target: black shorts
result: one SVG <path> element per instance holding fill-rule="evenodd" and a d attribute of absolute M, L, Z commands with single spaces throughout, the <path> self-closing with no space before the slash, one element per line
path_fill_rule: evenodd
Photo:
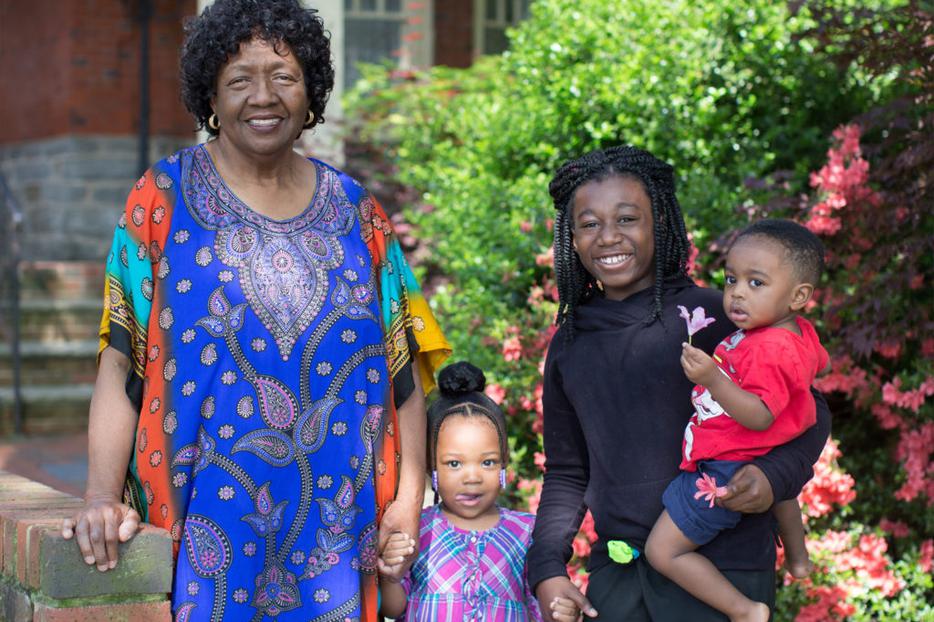
<path fill-rule="evenodd" d="M 628 564 L 609 563 L 590 575 L 587 596 L 599 613 L 599 617 L 584 619 L 607 622 L 728 622 L 728 617 L 696 599 L 674 583 L 656 571 L 646 562 L 644 557 L 640 557 Z M 752 600 L 765 603 L 774 611 L 776 580 L 775 571 L 762 571 L 748 570 L 744 571 L 721 571 L 724 576 L 745 595 Z"/>

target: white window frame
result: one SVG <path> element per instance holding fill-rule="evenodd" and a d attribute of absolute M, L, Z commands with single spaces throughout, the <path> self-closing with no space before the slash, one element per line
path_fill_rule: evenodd
<path fill-rule="evenodd" d="M 485 39 L 486 28 L 495 28 L 503 30 L 514 27 L 527 18 L 527 14 L 523 14 L 523 0 L 495 0 L 497 14 L 495 19 L 488 19 L 486 12 L 487 0 L 474 0 L 474 58 L 484 55 Z M 508 21 L 506 17 L 506 10 L 507 4 L 511 4 L 513 9 L 513 21 Z"/>
<path fill-rule="evenodd" d="M 399 0 L 399 11 L 391 11 L 386 8 L 389 0 L 370 0 L 375 2 L 374 9 L 362 9 L 364 0 L 342 0 L 344 4 L 344 19 L 348 21 L 355 19 L 378 20 L 401 23 L 398 65 L 400 69 L 427 68 L 431 66 L 433 59 L 434 30 L 433 25 L 433 0 Z M 409 42 L 408 37 L 416 33 L 421 36 Z M 350 7 L 346 8 L 349 1 Z"/>

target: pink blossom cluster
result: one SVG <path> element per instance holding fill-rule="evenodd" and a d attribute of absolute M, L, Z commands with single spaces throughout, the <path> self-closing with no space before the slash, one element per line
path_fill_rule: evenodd
<path fill-rule="evenodd" d="M 918 565 L 921 570 L 926 573 L 930 573 L 934 564 L 934 540 L 929 538 L 923 541 L 920 547 L 920 551 Z"/>
<path fill-rule="evenodd" d="M 880 522 L 879 527 L 885 532 L 896 538 L 903 538 L 910 535 L 910 530 L 907 524 L 902 521 L 892 521 L 887 518 L 883 518 Z"/>
<path fill-rule="evenodd" d="M 825 622 L 845 620 L 849 616 L 856 612 L 856 607 L 846 601 L 847 592 L 842 586 L 817 586 L 808 591 L 808 597 L 817 598 L 815 602 L 802 607 L 795 618 L 795 622 Z"/>
<path fill-rule="evenodd" d="M 597 540 L 597 535 L 595 531 L 593 518 L 589 510 L 585 515 L 578 533 L 572 542 L 574 555 L 567 566 L 568 573 L 572 581 L 582 592 L 586 592 L 589 580 L 589 576 L 585 570 L 586 562 L 590 555 L 592 546 Z"/>
<path fill-rule="evenodd" d="M 811 174 L 810 183 L 824 198 L 811 208 L 809 218 L 804 224 L 816 234 L 830 236 L 836 234 L 842 226 L 841 219 L 833 214 L 849 205 L 866 201 L 872 205 L 879 205 L 881 201 L 880 196 L 867 185 L 869 164 L 862 156 L 859 141 L 861 130 L 858 125 L 847 125 L 834 130 L 833 137 L 838 143 L 828 151 L 828 163 L 817 172 Z"/>
<path fill-rule="evenodd" d="M 831 358 L 832 371 L 816 380 L 814 384 L 817 389 L 825 393 L 837 391 L 853 397 L 859 390 L 867 388 L 869 384 L 866 371 L 855 364 L 849 355 L 843 354 Z"/>
<path fill-rule="evenodd" d="M 934 422 L 928 422 L 915 429 L 909 430 L 903 430 L 896 451 L 896 458 L 902 462 L 907 475 L 907 480 L 895 493 L 895 497 L 904 501 L 910 501 L 914 499 L 920 494 L 926 494 L 928 507 L 934 505 L 934 461 L 932 461 L 932 452 L 934 452 Z"/>
<path fill-rule="evenodd" d="M 802 581 L 806 595 L 811 602 L 800 609 L 795 622 L 820 622 L 843 620 L 857 612 L 855 605 L 850 601 L 863 595 L 870 590 L 877 591 L 887 597 L 896 596 L 905 586 L 904 581 L 895 574 L 887 554 L 888 545 L 884 537 L 874 534 L 863 534 L 856 536 L 846 532 L 830 530 L 818 538 L 809 539 L 809 550 L 813 556 L 825 564 L 822 574 L 829 573 L 835 585 L 818 585 L 813 582 L 817 576 Z"/>
<path fill-rule="evenodd" d="M 799 496 L 799 502 L 802 507 L 804 518 L 815 518 L 829 514 L 833 509 L 834 504 L 840 507 L 846 506 L 855 499 L 856 493 L 854 489 L 855 481 L 850 475 L 840 469 L 836 462 L 841 455 L 837 442 L 829 438 L 814 469 L 814 477 L 805 485 Z"/>
<path fill-rule="evenodd" d="M 537 513 L 540 501 L 542 486 L 542 480 L 539 476 L 533 479 L 529 478 L 519 478 L 517 484 L 517 489 L 527 497 L 528 512 Z"/>
<path fill-rule="evenodd" d="M 502 345 L 502 355 L 505 361 L 509 362 L 518 361 L 522 356 L 523 350 L 519 334 L 519 328 L 515 326 L 510 326 L 506 332 L 507 336 Z"/>
<path fill-rule="evenodd" d="M 913 390 L 905 391 L 900 391 L 902 383 L 901 379 L 897 377 L 893 380 L 884 384 L 882 388 L 882 398 L 885 403 L 918 412 L 928 396 L 934 395 L 934 377 L 929 376 L 923 381 L 919 387 Z"/>

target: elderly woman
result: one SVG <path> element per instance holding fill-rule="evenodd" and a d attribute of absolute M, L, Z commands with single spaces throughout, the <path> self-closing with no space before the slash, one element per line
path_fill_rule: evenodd
<path fill-rule="evenodd" d="M 189 25 L 181 62 L 183 101 L 213 139 L 161 160 L 134 185 L 118 225 L 108 260 L 98 377 L 90 412 L 89 473 L 85 507 L 62 527 L 66 537 L 75 537 L 86 562 L 104 570 L 116 566 L 118 542 L 131 538 L 141 520 L 169 529 L 177 547 L 172 609 L 179 620 L 264 619 L 376 619 L 376 552 L 390 532 L 403 531 L 415 539 L 424 486 L 424 392 L 431 388 L 433 370 L 450 351 L 408 267 L 382 208 L 355 180 L 326 164 L 294 153 L 295 138 L 321 122 L 333 79 L 328 38 L 319 17 L 293 0 L 219 0 Z"/>

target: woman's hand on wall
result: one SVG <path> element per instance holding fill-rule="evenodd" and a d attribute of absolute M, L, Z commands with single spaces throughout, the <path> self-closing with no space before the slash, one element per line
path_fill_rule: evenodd
<path fill-rule="evenodd" d="M 100 572 L 115 568 L 118 560 L 119 544 L 130 540 L 137 532 L 141 521 L 138 513 L 115 497 L 108 495 L 88 497 L 83 508 L 72 518 L 63 519 L 62 534 L 65 539 L 75 538 L 85 562 L 90 565 L 95 564 Z"/>

